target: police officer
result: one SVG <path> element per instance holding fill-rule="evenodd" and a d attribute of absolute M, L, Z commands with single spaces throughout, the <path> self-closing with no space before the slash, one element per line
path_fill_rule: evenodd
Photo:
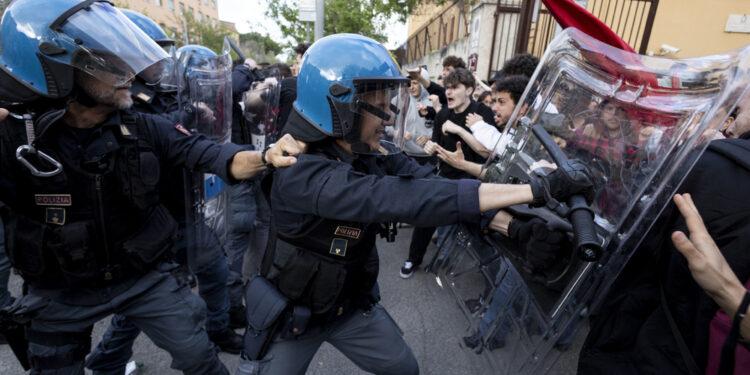
<path fill-rule="evenodd" d="M 8 6 L 0 23 L 0 42 L 4 47 L 0 56 L 0 93 L 6 102 L 26 102 L 22 107 L 13 107 L 0 129 L 0 199 L 9 204 L 1 211 L 6 224 L 9 257 L 28 287 L 28 294 L 15 303 L 10 313 L 27 324 L 28 351 L 32 374 L 82 374 L 83 360 L 89 350 L 92 324 L 114 312 L 126 317 L 173 357 L 172 367 L 190 374 L 226 374 L 203 328 L 205 304 L 185 286 L 179 286 L 169 273 L 170 265 L 164 261 L 176 232 L 176 223 L 161 203 L 158 192 L 159 170 L 182 167 L 215 173 L 230 182 L 250 177 L 265 169 L 266 160 L 285 165 L 295 161 L 282 152 L 296 153 L 294 142 L 281 143 L 266 153 L 245 151 L 232 144 L 220 146 L 159 117 L 140 114 L 129 110 L 132 103 L 129 90 L 133 77 L 167 57 L 166 53 L 106 1 L 63 0 L 42 4 L 32 0 L 16 0 Z"/>
<path fill-rule="evenodd" d="M 386 49 L 374 40 L 358 35 L 342 34 L 323 38 L 310 47 L 303 59 L 299 73 L 298 96 L 284 131 L 309 143 L 309 148 L 291 168 L 276 169 L 268 192 L 276 231 L 275 246 L 270 246 L 261 272 L 294 308 L 287 324 L 281 324 L 264 357 L 252 362 L 264 374 L 303 374 L 322 342 L 329 342 L 365 371 L 381 374 L 417 374 L 418 365 L 399 328 L 378 302 L 377 288 L 378 260 L 375 241 L 380 222 L 397 221 L 426 226 L 446 225 L 458 222 L 479 223 L 481 212 L 527 202 L 542 204 L 551 196 L 560 199 L 577 192 L 591 190 L 590 173 L 575 162 L 561 166 L 548 176 L 535 178 L 530 185 L 481 184 L 476 180 L 449 180 L 435 177 L 430 166 L 424 167 L 409 159 L 386 140 L 387 134 L 403 135 L 403 124 L 408 102 L 407 81 Z M 257 314 L 248 314 L 250 326 L 257 328 Z M 297 324 L 299 317 L 311 314 L 307 324 Z M 255 279 L 250 282 L 249 297 L 257 284 Z M 262 302 L 247 300 L 249 306 Z M 253 359 L 255 353 L 244 353 Z"/>
<path fill-rule="evenodd" d="M 178 282 L 189 282 L 188 260 L 193 260 L 189 267 L 197 276 L 199 283 L 199 294 L 206 304 L 207 312 L 206 330 L 212 342 L 223 351 L 238 354 L 242 347 L 242 338 L 229 328 L 229 295 L 226 285 L 228 267 L 220 241 L 203 241 L 202 246 L 187 246 L 188 238 L 208 237 L 215 238 L 210 229 L 204 225 L 191 225 L 190 229 L 206 235 L 202 236 L 188 236 L 186 229 L 186 207 L 193 207 L 192 203 L 187 205 L 184 185 L 186 170 L 174 167 L 162 174 L 159 186 L 161 201 L 178 223 L 178 238 L 173 249 L 180 267 L 171 273 L 177 276 Z M 140 331 L 136 326 L 121 315 L 114 315 L 101 341 L 87 358 L 85 366 L 97 374 L 124 374 L 128 360 L 132 355 L 132 346 Z M 178 98 L 177 71 L 173 65 L 177 62 L 171 58 L 160 63 L 164 66 L 164 74 L 157 84 L 149 84 L 144 77 L 137 76 L 131 85 L 131 95 L 133 99 L 133 109 L 139 112 L 164 115 L 187 126 L 186 116 L 179 111 Z M 148 36 L 163 48 L 173 47 L 174 43 L 153 20 L 137 12 L 126 9 L 119 10 Z M 186 249 L 201 252 L 202 256 L 186 256 Z M 208 50 L 215 58 L 215 53 Z M 180 48 L 187 50 L 189 46 Z"/>

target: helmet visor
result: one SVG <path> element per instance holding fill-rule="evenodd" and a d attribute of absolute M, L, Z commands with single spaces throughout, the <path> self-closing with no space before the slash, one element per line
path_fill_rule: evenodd
<path fill-rule="evenodd" d="M 354 113 L 355 125 L 353 131 L 345 132 L 344 139 L 351 144 L 353 151 L 362 154 L 387 154 L 402 150 L 404 145 L 405 121 L 409 101 L 408 80 L 396 79 L 392 80 L 354 80 L 355 93 L 349 108 Z"/>
<path fill-rule="evenodd" d="M 155 90 L 162 92 L 177 92 L 182 82 L 181 74 L 176 56 L 174 47 L 170 47 L 170 58 L 159 61 L 142 71 L 138 76 L 149 85 L 153 86 Z"/>
<path fill-rule="evenodd" d="M 58 29 L 63 38 L 71 38 L 78 47 L 71 55 L 70 65 L 106 83 L 116 86 L 124 85 L 145 69 L 169 57 L 163 49 L 159 46 L 125 16 L 110 4 L 105 2 L 94 2 L 87 8 L 82 8 L 71 15 L 66 19 L 62 20 Z M 161 78 L 161 74 L 148 74 L 149 83 L 158 82 Z M 160 72 L 164 69 L 155 69 Z"/>

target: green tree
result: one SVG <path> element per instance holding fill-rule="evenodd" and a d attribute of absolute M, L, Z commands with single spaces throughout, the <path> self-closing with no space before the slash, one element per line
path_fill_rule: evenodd
<path fill-rule="evenodd" d="M 257 62 L 267 62 L 272 63 L 277 61 L 276 56 L 282 52 L 283 47 L 278 43 L 268 36 L 255 31 L 239 35 L 239 46 L 246 54 Z"/>
<path fill-rule="evenodd" d="M 397 16 L 400 21 L 404 22 L 420 0 L 325 0 L 324 31 L 326 35 L 341 33 L 352 33 L 361 34 L 372 38 L 380 42 L 384 42 L 388 39 L 385 30 L 388 20 L 393 16 Z M 287 0 L 267 0 L 268 8 L 266 15 L 278 23 L 283 34 L 295 40 L 290 45 L 308 40 L 308 34 L 312 34 L 312 26 L 299 20 L 298 2 Z M 426 0 L 432 2 L 439 2 L 445 0 Z"/>
<path fill-rule="evenodd" d="M 218 54 L 221 53 L 224 42 L 224 37 L 228 36 L 232 37 L 233 33 L 230 29 L 220 24 L 214 27 L 207 22 L 201 22 L 195 19 L 190 12 L 184 10 L 183 15 L 185 22 L 178 18 L 178 22 L 183 25 L 187 25 L 187 39 L 190 44 L 198 44 L 206 47 L 212 50 Z M 185 44 L 185 27 L 177 29 L 176 35 L 174 36 L 177 48 Z M 238 57 L 233 51 L 232 53 L 234 58 Z"/>

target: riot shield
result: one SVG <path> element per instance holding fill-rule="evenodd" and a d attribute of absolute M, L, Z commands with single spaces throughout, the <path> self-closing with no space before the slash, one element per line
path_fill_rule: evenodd
<path fill-rule="evenodd" d="M 279 128 L 277 122 L 279 111 L 280 89 L 281 76 L 277 68 L 261 70 L 258 75 L 265 78 L 261 81 L 254 81 L 251 88 L 243 94 L 243 100 L 242 105 L 245 124 L 242 129 L 250 134 L 245 134 L 245 139 L 252 139 L 252 144 L 256 150 L 262 150 L 269 145 L 275 143 L 278 138 L 278 132 Z"/>
<path fill-rule="evenodd" d="M 231 141 L 231 101 L 232 97 L 231 86 L 231 58 L 227 48 L 221 56 L 193 56 L 189 53 L 180 56 L 181 64 L 186 69 L 182 72 L 185 82 L 186 93 L 181 94 L 183 109 L 184 126 L 192 132 L 202 134 L 215 142 L 222 144 Z M 223 248 L 227 240 L 229 213 L 229 193 L 226 183 L 216 175 L 185 170 L 184 178 L 186 199 L 186 241 L 188 260 L 191 268 L 195 273 L 215 260 L 217 256 L 223 256 Z"/>
<path fill-rule="evenodd" d="M 522 204 L 507 209 L 518 220 L 540 219 L 545 226 L 567 233 L 567 243 L 550 253 L 539 254 L 540 248 L 517 243 L 500 234 L 485 234 L 464 225 L 453 244 L 441 247 L 428 268 L 437 275 L 438 283 L 451 291 L 471 326 L 459 340 L 463 346 L 480 353 L 493 373 L 520 374 L 547 374 L 576 334 L 582 313 L 595 308 L 707 145 L 748 86 L 747 70 L 750 65 L 750 48 L 702 58 L 674 60 L 632 54 L 604 44 L 570 27 L 551 43 L 516 108 L 503 135 L 484 168 L 486 183 L 526 183 L 532 173 L 546 174 L 571 157 L 582 161 L 595 175 L 596 192 L 591 204 L 574 199 L 534 209 Z M 550 103 L 558 108 L 559 115 L 543 112 Z"/>

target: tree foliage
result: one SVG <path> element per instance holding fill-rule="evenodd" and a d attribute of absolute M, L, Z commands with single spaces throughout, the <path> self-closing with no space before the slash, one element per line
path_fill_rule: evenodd
<path fill-rule="evenodd" d="M 224 37 L 228 36 L 232 37 L 233 31 L 223 25 L 219 24 L 215 27 L 207 22 L 201 22 L 195 19 L 191 13 L 185 11 L 183 14 L 187 28 L 187 39 L 190 44 L 198 44 L 208 48 L 220 55 L 224 42 Z M 178 47 L 185 44 L 184 27 L 177 30 L 177 35 L 173 36 Z"/>
<path fill-rule="evenodd" d="M 239 46 L 248 56 L 253 58 L 256 62 L 267 62 L 271 63 L 276 62 L 276 56 L 282 52 L 283 47 L 267 35 L 262 34 L 254 31 L 244 34 L 240 34 L 239 39 Z"/>
<path fill-rule="evenodd" d="M 324 23 L 324 31 L 325 35 L 340 33 L 352 33 L 361 34 L 372 38 L 380 42 L 385 42 L 387 38 L 386 31 L 387 22 L 391 17 L 396 16 L 402 22 L 406 20 L 410 13 L 418 4 L 420 0 L 325 0 Z M 311 23 L 299 21 L 299 10 L 297 1 L 283 0 L 267 0 L 268 8 L 266 15 L 278 23 L 283 34 L 289 36 L 295 40 L 292 44 L 311 40 L 313 31 Z"/>

